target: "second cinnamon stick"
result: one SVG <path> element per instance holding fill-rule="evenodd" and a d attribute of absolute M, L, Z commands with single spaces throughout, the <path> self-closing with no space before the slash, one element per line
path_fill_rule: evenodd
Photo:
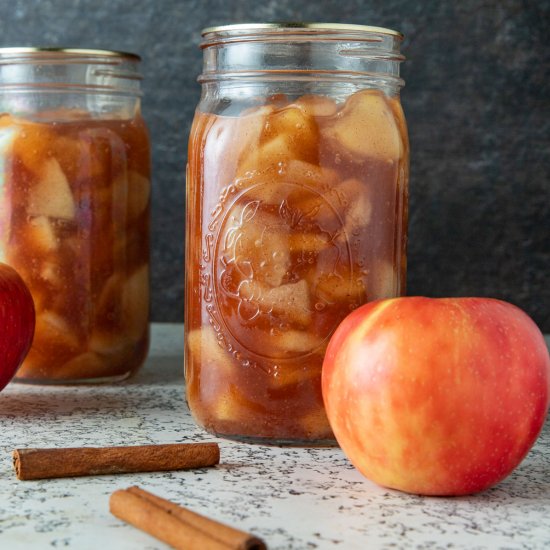
<path fill-rule="evenodd" d="M 110 510 L 112 514 L 163 541 L 178 550 L 266 550 L 265 542 L 251 534 L 229 526 L 207 517 L 155 495 L 138 487 L 131 487 L 127 489 L 115 491 L 110 498 Z"/>
<path fill-rule="evenodd" d="M 220 455 L 219 446 L 215 443 L 188 443 L 180 444 L 152 445 L 96 448 L 26 449 L 16 449 L 13 453 L 13 462 L 17 477 L 21 480 L 30 480 L 79 476 L 178 470 L 211 466 L 219 463 Z"/>

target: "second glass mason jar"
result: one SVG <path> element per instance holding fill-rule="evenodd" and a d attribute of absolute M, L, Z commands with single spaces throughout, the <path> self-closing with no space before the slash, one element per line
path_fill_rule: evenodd
<path fill-rule="evenodd" d="M 126 378 L 142 364 L 148 349 L 150 157 L 148 133 L 140 112 L 140 90 L 139 57 L 132 54 L 99 50 L 0 48 L 0 261 L 15 267 L 29 287 L 36 307 L 36 328 L 32 349 L 17 374 L 16 380 L 37 383 L 105 382 Z"/>
<path fill-rule="evenodd" d="M 330 444 L 335 442 L 324 411 L 320 379 L 323 357 L 330 336 L 345 315 L 367 301 L 401 295 L 405 289 L 409 146 L 406 125 L 398 94 L 403 82 L 399 76 L 401 34 L 384 28 L 333 24 L 253 24 L 211 28 L 203 31 L 204 68 L 201 76 L 202 94 L 190 136 L 187 181 L 185 360 L 187 401 L 196 420 L 211 433 L 240 440 L 289 444 Z"/>

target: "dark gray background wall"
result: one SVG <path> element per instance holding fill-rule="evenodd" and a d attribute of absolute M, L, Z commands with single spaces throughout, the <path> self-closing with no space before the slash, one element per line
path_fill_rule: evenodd
<path fill-rule="evenodd" d="M 291 0 L 238 1 L 198 0 L 16 0 L 0 2 L 0 46 L 29 45 L 58 45 L 115 49 L 137 52 L 143 57 L 144 89 L 144 111 L 153 138 L 154 184 L 153 207 L 153 321 L 181 321 L 183 317 L 184 172 L 188 131 L 200 91 L 195 79 L 201 68 L 201 53 L 198 47 L 201 28 L 217 24 L 293 20 L 343 22 L 384 26 L 401 30 L 406 36 L 402 73 L 407 83 L 402 96 L 408 120 L 412 150 L 408 293 L 438 296 L 474 295 L 493 296 L 513 302 L 531 314 L 542 329 L 550 333 L 550 40 L 550 1 L 520 0 L 371 0 L 334 0 L 302 2 Z"/>

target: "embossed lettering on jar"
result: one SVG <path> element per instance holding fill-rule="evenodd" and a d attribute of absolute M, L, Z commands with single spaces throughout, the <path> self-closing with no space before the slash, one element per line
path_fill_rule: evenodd
<path fill-rule="evenodd" d="M 188 402 L 196 420 L 212 433 L 241 440 L 299 444 L 331 444 L 334 440 L 322 404 L 320 377 L 323 355 L 332 332 L 348 313 L 366 301 L 401 295 L 405 290 L 408 162 L 407 130 L 399 98 L 399 71 L 401 34 L 387 29 L 348 25 L 312 24 L 308 25 L 237 25 L 203 30 L 204 69 L 201 76 L 202 94 L 190 136 L 187 183 L 186 276 L 186 381 Z"/>
<path fill-rule="evenodd" d="M 137 370 L 146 356 L 149 336 L 149 231 L 150 167 L 148 134 L 140 112 L 140 93 L 139 56 L 109 51 L 0 48 L 0 232 L 0 261 L 10 264 L 20 273 L 29 287 L 36 306 L 36 327 L 33 345 L 17 376 L 17 380 L 36 383 L 106 382 L 123 379 Z"/>

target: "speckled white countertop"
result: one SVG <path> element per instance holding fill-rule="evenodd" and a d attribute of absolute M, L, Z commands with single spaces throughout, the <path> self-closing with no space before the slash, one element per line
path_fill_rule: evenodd
<path fill-rule="evenodd" d="M 165 549 L 162 543 L 109 515 L 108 498 L 113 491 L 133 484 L 264 538 L 270 550 L 343 548 L 350 549 L 442 549 L 550 549 L 550 422 L 521 466 L 497 487 L 476 496 L 453 498 L 431 498 L 407 495 L 376 486 L 362 477 L 350 464 L 339 449 L 280 448 L 249 445 L 220 440 L 221 464 L 214 468 L 189 471 L 17 482 L 11 463 L 11 451 L 16 447 L 54 447 L 122 445 L 216 440 L 195 426 L 183 399 L 182 351 L 182 325 L 154 324 L 151 354 L 144 368 L 135 378 L 115 386 L 75 387 L 45 387 L 11 384 L 0 394 L 0 549 L 74 548 L 79 549 Z"/>

